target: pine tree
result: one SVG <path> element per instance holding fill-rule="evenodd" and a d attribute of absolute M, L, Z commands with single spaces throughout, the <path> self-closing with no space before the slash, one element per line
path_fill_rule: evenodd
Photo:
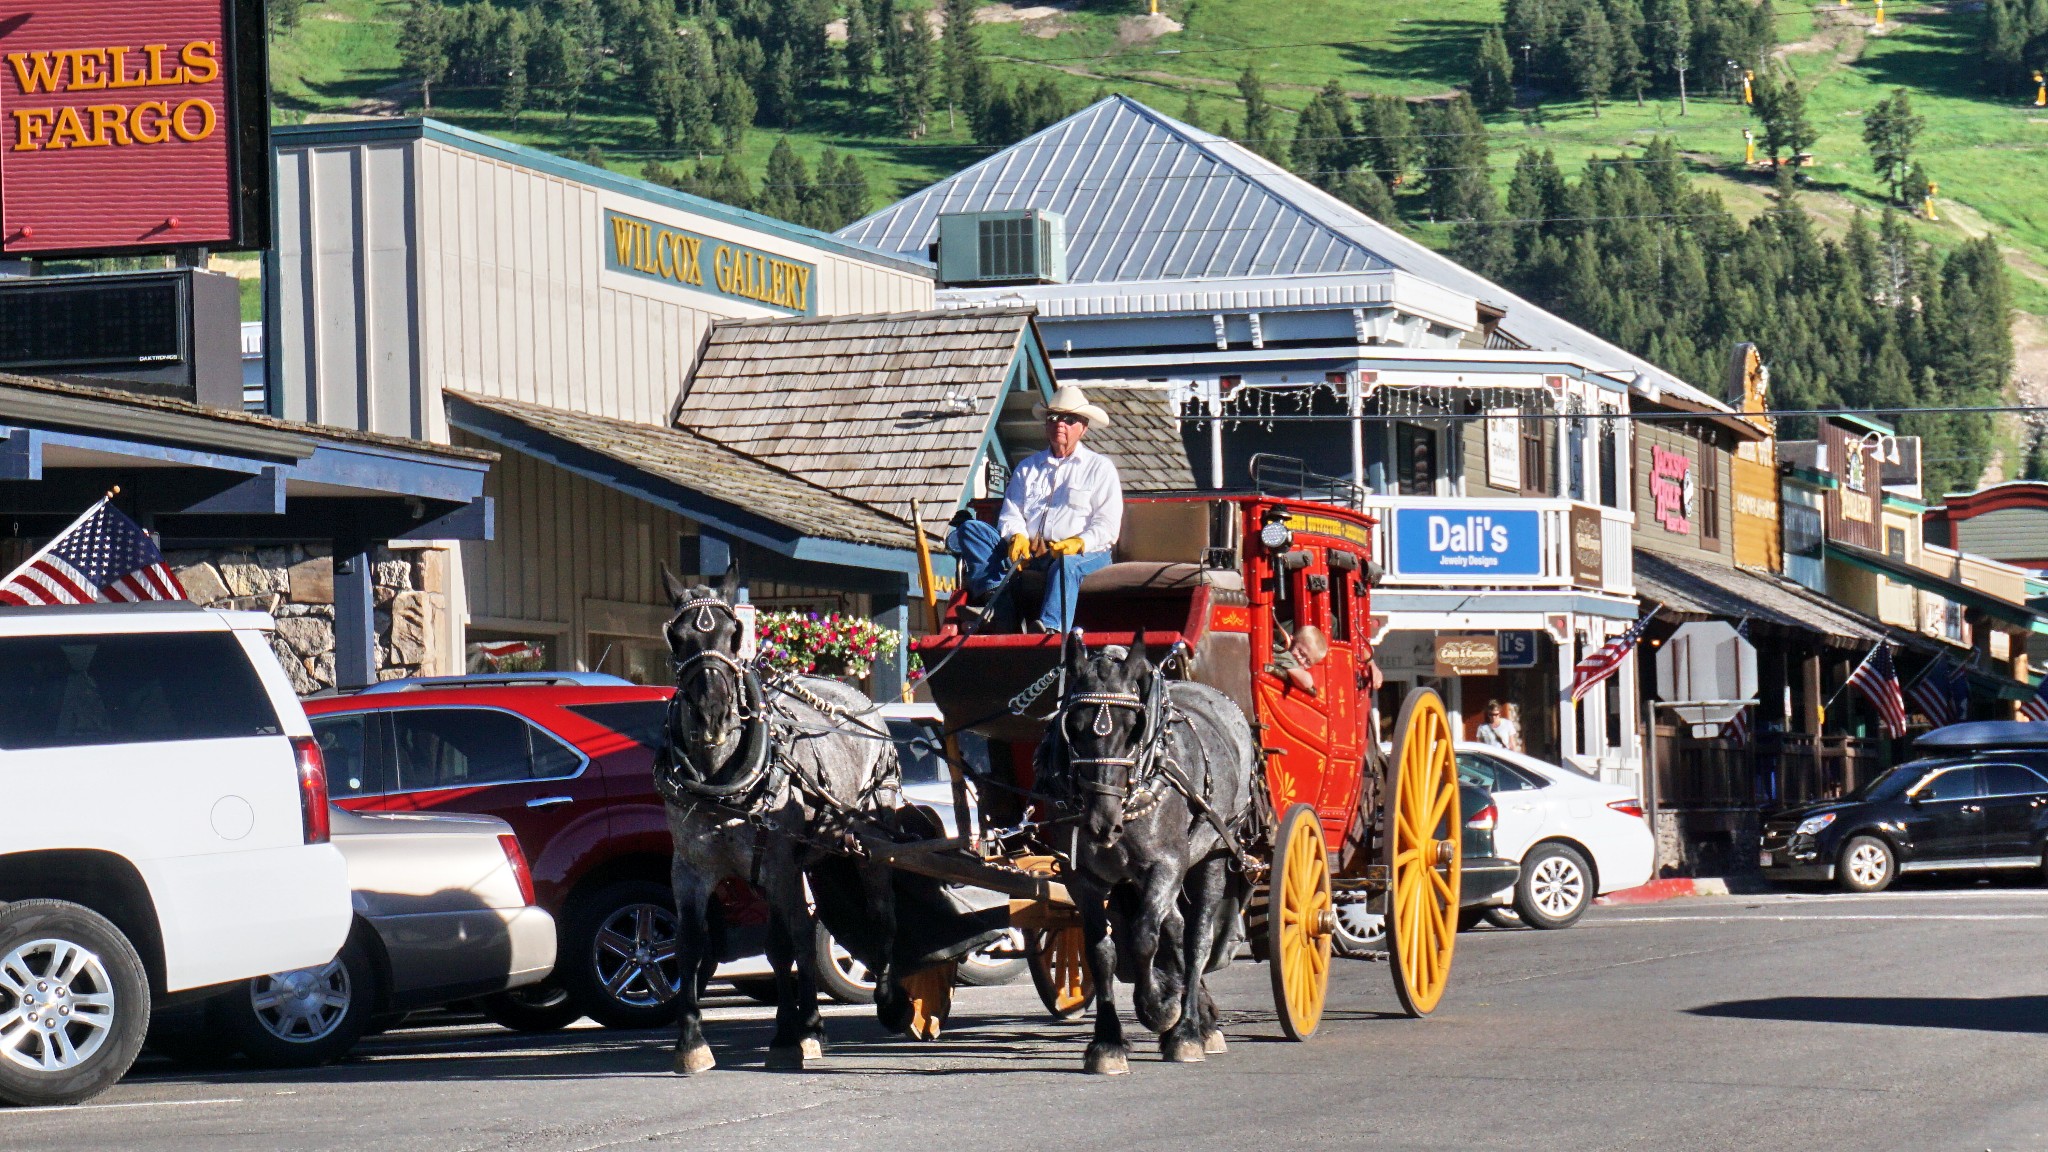
<path fill-rule="evenodd" d="M 785 43 L 772 54 L 763 84 L 761 114 L 768 122 L 784 128 L 795 127 L 802 115 L 798 68 L 793 50 Z"/>
<path fill-rule="evenodd" d="M 1406 100 L 1395 96 L 1372 96 L 1360 103 L 1358 119 L 1359 127 L 1358 139 L 1363 163 L 1369 166 L 1381 181 L 1390 188 L 1399 186 L 1414 163 L 1418 147 L 1414 118 Z"/>
<path fill-rule="evenodd" d="M 1913 113 L 1907 91 L 1896 87 L 1890 96 L 1877 102 L 1864 116 L 1863 137 L 1870 152 L 1873 173 L 1888 184 L 1893 201 L 1901 200 L 1909 170 L 1912 166 L 1911 151 L 1926 121 Z"/>
<path fill-rule="evenodd" d="M 1608 94 L 1615 72 L 1615 52 L 1613 31 L 1598 0 L 1585 0 L 1569 17 L 1564 45 L 1566 71 L 1575 90 L 1590 102 L 1593 115 L 1598 118 L 1601 100 Z"/>
<path fill-rule="evenodd" d="M 1614 77 L 1612 86 L 1615 90 L 1630 93 L 1639 107 L 1643 105 L 1644 90 L 1649 81 L 1649 66 L 1646 59 L 1646 36 L 1642 9 L 1637 0 L 1605 0 L 1605 9 L 1614 47 Z"/>
<path fill-rule="evenodd" d="M 1475 51 L 1468 90 L 1476 107 L 1483 113 L 1500 113 L 1512 106 L 1514 99 L 1512 64 L 1499 26 L 1494 26 L 1485 33 Z"/>
<path fill-rule="evenodd" d="M 1689 69 L 1693 32 L 1690 0 L 1650 0 L 1645 6 L 1645 29 L 1649 40 L 1648 65 L 1654 75 L 1668 77 L 1675 87 L 1681 69 Z"/>
<path fill-rule="evenodd" d="M 1916 207 L 1922 204 L 1932 196 L 1933 184 L 1925 170 L 1919 162 L 1913 162 L 1901 186 L 1901 198 L 1907 205 Z"/>
<path fill-rule="evenodd" d="M 1346 171 L 1331 190 L 1340 200 L 1377 221 L 1395 227 L 1398 221 L 1395 202 L 1388 188 L 1369 167 L 1359 167 Z"/>
<path fill-rule="evenodd" d="M 896 6 L 885 1 L 882 9 L 888 14 L 884 50 L 885 65 L 891 80 L 893 105 L 899 130 L 912 139 L 920 139 L 927 133 L 936 80 L 934 55 L 924 8 L 914 6 Z"/>
<path fill-rule="evenodd" d="M 1766 152 L 1775 166 L 1790 158 L 1796 168 L 1799 156 L 1807 150 L 1818 137 L 1806 118 L 1804 93 L 1795 78 L 1788 78 L 1781 86 L 1766 73 L 1756 79 L 1754 109 L 1764 128 L 1762 140 Z"/>
<path fill-rule="evenodd" d="M 1428 104 L 1416 127 L 1422 139 L 1423 163 L 1427 172 L 1426 203 L 1433 218 L 1440 220 L 1457 220 L 1475 217 L 1479 210 L 1476 202 L 1482 196 L 1492 199 L 1488 183 L 1488 132 L 1468 98 L 1462 94 Z"/>
<path fill-rule="evenodd" d="M 777 141 L 767 160 L 755 209 L 765 214 L 796 223 L 808 223 L 807 214 L 818 193 L 804 162 L 795 152 L 786 136 Z"/>
<path fill-rule="evenodd" d="M 975 20 L 979 0 L 944 0 L 945 27 L 944 34 L 943 86 L 948 109 L 950 129 L 953 116 L 968 107 L 967 98 L 973 72 L 982 66 Z"/>
<path fill-rule="evenodd" d="M 1280 136 L 1273 107 L 1265 96 L 1262 82 L 1254 69 L 1248 65 L 1237 80 L 1238 91 L 1245 107 L 1242 144 L 1256 153 L 1277 162 L 1283 155 L 1285 142 Z"/>
<path fill-rule="evenodd" d="M 423 107 L 431 112 L 431 88 L 445 78 L 450 67 L 449 44 L 452 30 L 449 14 L 437 0 L 413 0 L 401 30 L 398 45 L 402 68 L 407 76 L 419 85 Z"/>
<path fill-rule="evenodd" d="M 1190 88 L 1185 97 L 1183 107 L 1180 113 L 1179 118 L 1182 122 L 1199 131 L 1206 131 L 1202 118 L 1201 110 L 1196 100 L 1194 92 Z"/>
<path fill-rule="evenodd" d="M 524 111 L 529 93 L 528 48 L 528 26 L 526 16 L 513 10 L 499 23 L 492 48 L 500 78 L 499 101 L 500 110 L 516 119 Z"/>
<path fill-rule="evenodd" d="M 1352 162 L 1356 128 L 1351 119 L 1350 100 L 1333 78 L 1313 97 L 1298 119 L 1291 154 L 1294 172 L 1325 189 L 1332 188 Z"/>
<path fill-rule="evenodd" d="M 866 0 L 848 0 L 846 23 L 846 39 L 842 49 L 843 66 L 849 89 L 857 93 L 865 93 L 869 91 L 874 72 L 876 52 L 876 36 L 869 14 Z"/>
<path fill-rule="evenodd" d="M 267 0 L 267 14 L 270 26 L 274 30 L 288 30 L 296 28 L 302 16 L 305 0 Z"/>
<path fill-rule="evenodd" d="M 2024 465 L 2023 478 L 2032 481 L 2048 481 L 2048 435 L 2038 428 L 2033 430 L 2030 447 Z"/>
<path fill-rule="evenodd" d="M 747 130 L 753 125 L 757 112 L 757 105 L 752 89 L 741 75 L 733 71 L 722 76 L 717 100 L 713 112 L 714 121 L 720 130 L 725 147 L 729 152 L 738 150 L 743 144 Z"/>

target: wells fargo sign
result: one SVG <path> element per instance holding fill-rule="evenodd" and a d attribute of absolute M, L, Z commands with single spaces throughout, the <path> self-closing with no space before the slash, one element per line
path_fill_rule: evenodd
<path fill-rule="evenodd" d="M 605 265 L 609 270 L 632 274 L 798 314 L 815 314 L 815 266 L 727 241 L 609 210 L 605 211 Z"/>
<path fill-rule="evenodd" d="M 73 254 L 194 247 L 262 247 L 268 231 L 268 118 L 261 0 L 0 0 L 0 249 L 10 254 Z"/>

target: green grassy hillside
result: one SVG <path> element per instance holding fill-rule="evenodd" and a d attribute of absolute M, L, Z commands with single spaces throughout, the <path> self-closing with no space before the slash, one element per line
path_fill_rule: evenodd
<path fill-rule="evenodd" d="M 1241 118 L 1234 80 L 1247 65 L 1259 70 L 1286 133 L 1314 90 L 1333 78 L 1349 92 L 1430 96 L 1463 83 L 1480 33 L 1501 17 L 1501 0 L 1296 0 L 1161 0 L 1162 19 L 1145 16 L 1145 0 L 1023 0 L 981 6 L 981 49 L 1001 81 L 1052 79 L 1072 105 L 1105 91 L 1123 92 L 1179 116 L 1190 107 L 1211 130 Z M 1896 86 L 1906 87 L 1927 125 L 1916 153 L 1939 186 L 1939 220 L 1915 226 L 1941 246 L 1989 230 L 2005 250 L 2019 307 L 2020 375 L 2048 380 L 2048 230 L 2042 187 L 2048 176 L 2048 110 L 1981 89 L 1975 4 L 1893 0 L 1880 33 L 1868 2 L 1807 4 L 1762 0 L 1775 5 L 1780 42 L 1776 55 L 1808 92 L 1809 118 L 1819 134 L 1806 205 L 1829 225 L 1842 227 L 1857 207 L 1877 211 L 1883 202 L 1861 138 L 1863 110 Z M 1683 116 L 1675 99 L 1652 99 L 1640 106 L 1619 95 L 1596 118 L 1584 103 L 1552 94 L 1489 120 L 1495 181 L 1504 187 L 1516 153 L 1526 145 L 1553 149 L 1569 170 L 1591 155 L 1615 156 L 1664 133 L 1674 138 L 1695 180 L 1716 188 L 1740 215 L 1761 211 L 1768 204 L 1769 177 L 1744 168 L 1742 129 L 1755 123 L 1710 68 L 1693 73 L 1694 98 Z M 280 120 L 418 112 L 417 95 L 400 81 L 396 44 L 404 0 L 312 0 L 297 28 L 276 37 L 272 75 Z M 787 134 L 807 160 L 831 145 L 862 159 L 879 207 L 988 153 L 942 110 L 930 135 L 914 142 L 899 136 L 880 97 L 853 100 L 835 86 L 810 104 L 801 128 Z M 633 91 L 597 92 L 571 122 L 552 110 L 504 116 L 485 93 L 442 89 L 433 114 L 469 127 L 574 156 L 595 145 L 612 168 L 635 173 L 647 159 L 675 160 Z M 756 179 L 779 132 L 751 131 L 738 159 Z"/>

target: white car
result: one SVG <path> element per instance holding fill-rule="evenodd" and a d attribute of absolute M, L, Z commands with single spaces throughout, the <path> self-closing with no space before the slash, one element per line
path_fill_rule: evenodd
<path fill-rule="evenodd" d="M 0 609 L 0 808 L 0 1101 L 26 1105 L 71 1104 L 100 1093 L 127 1072 L 145 1038 L 154 998 L 329 962 L 348 937 L 352 914 L 345 862 L 329 839 L 329 808 L 323 761 L 303 711 L 270 646 L 266 614 L 216 611 L 177 602 Z"/>
<path fill-rule="evenodd" d="M 407 1012 L 539 983 L 553 970 L 557 941 L 555 921 L 536 905 L 529 865 L 510 825 L 496 817 L 430 813 L 360 814 L 333 808 L 333 838 L 347 862 L 357 915 L 356 926 L 339 954 L 323 965 L 255 977 L 203 1003 L 170 1009 L 151 1026 L 150 1047 L 167 1056 L 213 1062 L 238 1050 L 259 1066 L 303 1068 L 344 1056 L 367 1031 L 398 1022 Z"/>
<path fill-rule="evenodd" d="M 1519 862 L 1519 877 L 1511 895 L 1489 919 L 1501 923 L 1509 906 L 1522 924 L 1541 929 L 1565 928 L 1581 917 L 1597 895 L 1641 885 L 1652 876 L 1655 846 L 1638 797 L 1627 789 L 1527 755 L 1480 743 L 1459 743 L 1456 751 L 1460 777 L 1491 792 L 1498 815 L 1493 839 L 1498 856 Z"/>

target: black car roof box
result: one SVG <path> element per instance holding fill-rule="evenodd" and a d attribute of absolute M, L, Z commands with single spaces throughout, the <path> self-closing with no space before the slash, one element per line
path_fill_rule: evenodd
<path fill-rule="evenodd" d="M 1956 724 L 1936 729 L 1920 736 L 1914 742 L 1915 752 L 1946 751 L 1961 754 L 1981 749 L 2004 748 L 2048 748 L 2048 724 L 2024 721 L 1977 721 Z"/>

